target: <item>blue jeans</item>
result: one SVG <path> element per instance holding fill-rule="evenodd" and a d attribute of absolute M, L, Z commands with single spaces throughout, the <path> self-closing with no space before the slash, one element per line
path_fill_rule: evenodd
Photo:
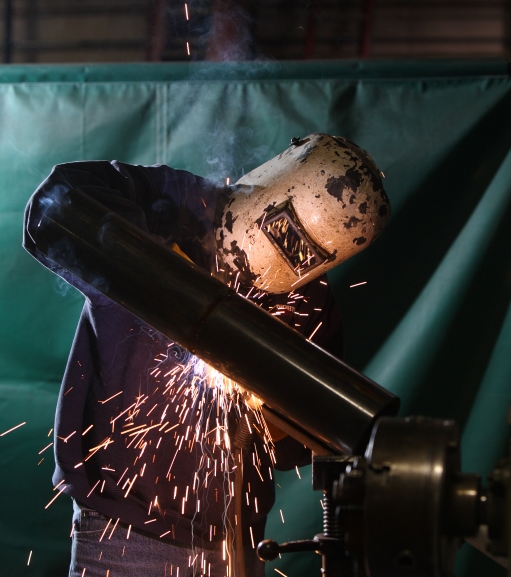
<path fill-rule="evenodd" d="M 180 547 L 131 530 L 128 537 L 128 527 L 117 525 L 114 530 L 114 522 L 93 511 L 82 509 L 73 501 L 74 512 L 73 517 L 72 553 L 69 577 L 197 577 L 201 576 L 222 577 L 227 575 L 226 563 L 221 552 L 204 549 Z"/>

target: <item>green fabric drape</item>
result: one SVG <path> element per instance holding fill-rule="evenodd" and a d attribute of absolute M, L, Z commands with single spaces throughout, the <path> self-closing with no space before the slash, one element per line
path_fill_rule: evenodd
<path fill-rule="evenodd" d="M 456 419 L 462 432 L 463 470 L 485 474 L 508 449 L 507 407 L 511 404 L 511 267 L 509 261 L 511 241 L 511 82 L 505 62 L 499 60 L 418 62 L 262 63 L 248 64 L 163 64 L 0 67 L 0 433 L 26 423 L 0 438 L 0 576 L 64 576 L 67 570 L 71 506 L 64 496 L 45 509 L 55 494 L 51 486 L 51 433 L 55 401 L 82 302 L 80 295 L 37 264 L 21 248 L 23 209 L 31 193 L 57 163 L 88 159 L 113 159 L 140 164 L 165 163 L 213 178 L 232 181 L 286 147 L 292 137 L 319 131 L 346 136 L 368 150 L 386 176 L 385 185 L 393 206 L 392 222 L 377 243 L 330 274 L 345 321 L 346 361 L 403 398 L 402 414 L 421 414 Z M 310 467 L 277 476 L 277 502 L 266 534 L 277 539 L 308 538 L 321 531 L 320 495 L 311 491 Z M 504 571 L 464 545 L 455 573 L 460 577 L 502 575 Z M 291 577 L 317 574 L 318 560 L 313 554 L 301 554 L 275 561 L 267 571 L 274 575 L 274 567 Z"/>

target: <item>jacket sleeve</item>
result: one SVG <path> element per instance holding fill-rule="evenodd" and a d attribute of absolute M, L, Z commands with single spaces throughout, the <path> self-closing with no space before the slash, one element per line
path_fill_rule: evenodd
<path fill-rule="evenodd" d="M 27 251 L 44 265 L 81 291 L 86 297 L 93 298 L 99 295 L 96 290 L 62 268 L 38 250 L 38 241 L 44 233 L 44 228 L 40 223 L 46 211 L 57 210 L 70 190 L 78 189 L 106 207 L 165 243 L 177 242 L 185 252 L 187 248 L 180 245 L 192 242 L 201 243 L 211 236 L 210 225 L 214 219 L 215 195 L 219 192 L 214 184 L 188 172 L 176 170 L 164 165 L 148 166 L 134 166 L 114 161 L 90 161 L 57 165 L 46 180 L 37 189 L 26 207 L 23 245 Z"/>

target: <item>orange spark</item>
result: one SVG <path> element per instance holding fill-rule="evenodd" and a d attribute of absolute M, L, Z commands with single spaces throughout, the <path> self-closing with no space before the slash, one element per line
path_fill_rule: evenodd
<path fill-rule="evenodd" d="M 53 445 L 53 442 L 49 444 L 40 451 L 39 452 L 38 454 L 40 455 L 40 454 Z"/>
<path fill-rule="evenodd" d="M 321 321 L 314 330 L 307 340 L 311 341 L 313 337 L 321 326 L 322 325 L 322 321 Z"/>
<path fill-rule="evenodd" d="M 104 404 L 111 400 L 119 395 L 121 395 L 123 391 L 119 391 L 119 392 L 104 400 L 99 400 L 98 402 L 102 404 Z"/>
<path fill-rule="evenodd" d="M 57 498 L 59 496 L 63 493 L 64 489 L 60 490 L 59 491 L 44 508 L 47 509 Z"/>
<path fill-rule="evenodd" d="M 0 434 L 0 437 L 5 435 L 24 425 L 27 423 L 25 422 L 23 422 Z"/>

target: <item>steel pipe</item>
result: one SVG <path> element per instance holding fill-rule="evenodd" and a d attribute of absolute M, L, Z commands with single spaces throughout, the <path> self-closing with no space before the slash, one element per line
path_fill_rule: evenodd
<path fill-rule="evenodd" d="M 375 420 L 381 415 L 395 415 L 399 407 L 399 399 L 346 364 L 323 350 L 254 304 L 239 295 L 206 272 L 175 253 L 151 236 L 78 190 L 71 190 L 48 208 L 41 205 L 35 242 L 39 251 L 141 319 L 262 399 L 268 417 L 318 453 L 362 453 L 367 443 Z"/>

